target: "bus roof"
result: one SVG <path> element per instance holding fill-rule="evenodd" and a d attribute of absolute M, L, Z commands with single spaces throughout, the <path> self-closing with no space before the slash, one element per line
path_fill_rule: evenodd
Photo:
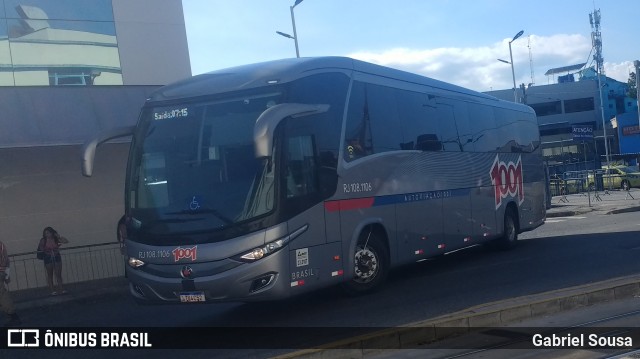
<path fill-rule="evenodd" d="M 421 85 L 487 100 L 500 102 L 502 106 L 522 110 L 524 106 L 506 101 L 500 100 L 492 96 L 434 79 L 408 72 L 345 57 L 310 57 L 308 58 L 292 58 L 245 65 L 218 70 L 196 76 L 164 86 L 151 94 L 148 101 L 168 101 L 194 97 L 204 96 L 265 86 L 271 83 L 285 83 L 301 77 L 308 73 L 334 70 L 352 72 L 359 72 Z"/>

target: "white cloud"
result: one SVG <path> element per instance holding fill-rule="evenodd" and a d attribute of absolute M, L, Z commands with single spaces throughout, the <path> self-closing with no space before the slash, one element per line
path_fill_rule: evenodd
<path fill-rule="evenodd" d="M 634 64 L 633 66 L 633 61 L 626 61 L 621 63 L 606 63 L 606 61 L 604 65 L 605 71 L 606 76 L 617 80 L 625 83 L 628 81 L 630 73 L 635 71 Z"/>
<path fill-rule="evenodd" d="M 451 48 L 421 49 L 395 48 L 380 52 L 361 51 L 347 55 L 354 58 L 419 74 L 480 91 L 504 89 L 512 88 L 513 82 L 510 65 L 497 61 L 498 57 L 509 61 L 509 38 L 489 46 L 468 48 Z M 584 63 L 592 66 L 591 39 L 579 34 L 558 34 L 550 36 L 541 36 L 533 35 L 519 39 L 512 43 L 512 50 L 517 84 L 531 82 L 531 74 L 533 66 L 534 82 L 537 86 L 555 82 L 555 78 L 544 75 L 548 69 Z M 626 82 L 632 63 L 628 61 L 617 64 L 613 63 L 605 63 L 605 71 L 608 76 L 620 81 Z"/>

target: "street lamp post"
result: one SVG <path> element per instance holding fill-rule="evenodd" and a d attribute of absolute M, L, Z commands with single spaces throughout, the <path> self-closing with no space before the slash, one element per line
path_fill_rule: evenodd
<path fill-rule="evenodd" d="M 635 59 L 634 64 L 635 68 L 636 88 L 637 101 L 638 111 L 638 116 L 639 132 L 640 130 L 640 61 Z"/>
<path fill-rule="evenodd" d="M 509 43 L 510 61 L 499 59 L 498 60 L 502 62 L 507 63 L 511 65 L 513 82 L 514 102 L 517 102 L 516 83 L 515 78 L 515 74 L 513 61 L 512 50 L 511 44 L 517 39 L 521 36 L 523 35 L 524 31 L 522 30 L 517 33 Z"/>
<path fill-rule="evenodd" d="M 279 31 L 275 32 L 280 35 L 294 40 L 296 52 L 296 57 L 300 58 L 299 51 L 298 42 L 295 21 L 294 12 L 294 8 L 304 0 L 296 0 L 293 6 L 290 7 L 291 18 L 292 22 L 293 32 L 293 36 Z"/>

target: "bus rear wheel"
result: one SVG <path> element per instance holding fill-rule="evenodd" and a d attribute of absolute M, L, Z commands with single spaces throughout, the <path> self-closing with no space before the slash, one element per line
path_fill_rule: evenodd
<path fill-rule="evenodd" d="M 370 231 L 362 235 L 356 246 L 354 254 L 354 275 L 351 280 L 343 284 L 343 288 L 349 295 L 357 295 L 371 292 L 380 287 L 387 277 L 389 269 L 389 260 L 388 251 L 384 243 L 379 234 L 374 231 Z"/>
<path fill-rule="evenodd" d="M 498 249 L 505 250 L 513 248 L 517 243 L 518 230 L 517 226 L 516 217 L 516 211 L 512 209 L 508 209 L 505 213 L 504 222 L 504 229 L 502 237 L 494 241 Z"/>

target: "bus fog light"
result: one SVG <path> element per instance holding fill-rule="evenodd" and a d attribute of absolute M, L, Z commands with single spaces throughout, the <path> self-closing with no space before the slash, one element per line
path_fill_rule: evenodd
<path fill-rule="evenodd" d="M 134 267 L 132 268 L 137 268 L 142 266 L 146 263 L 136 258 L 130 257 L 128 261 L 129 266 Z"/>
<path fill-rule="evenodd" d="M 266 287 L 267 286 L 272 283 L 275 277 L 275 274 L 269 274 L 258 278 L 253 281 L 251 285 L 250 292 L 254 292 Z"/>

